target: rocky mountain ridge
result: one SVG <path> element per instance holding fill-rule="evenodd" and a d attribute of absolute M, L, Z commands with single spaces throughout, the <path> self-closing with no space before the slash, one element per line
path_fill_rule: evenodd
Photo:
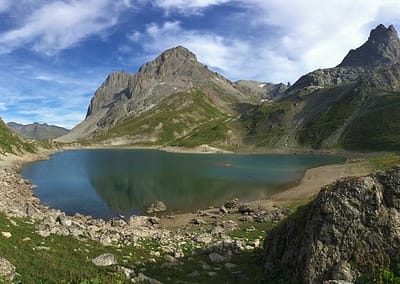
<path fill-rule="evenodd" d="M 7 126 L 20 136 L 36 140 L 51 139 L 57 138 L 66 134 L 69 133 L 69 130 L 58 126 L 52 125 L 36 123 L 24 125 L 13 122 L 7 122 Z"/>
<path fill-rule="evenodd" d="M 111 73 L 106 80 L 96 92 L 90 103 L 85 120 L 73 129 L 70 133 L 59 140 L 65 142 L 89 138 L 95 133 L 108 130 L 128 118 L 139 115 L 148 111 L 170 96 L 175 94 L 195 90 L 201 91 L 207 100 L 215 106 L 222 112 L 228 114 L 234 113 L 235 102 L 256 103 L 260 101 L 260 96 L 253 93 L 244 93 L 236 85 L 217 73 L 210 70 L 204 65 L 198 62 L 196 56 L 184 47 L 180 46 L 166 50 L 152 61 L 141 66 L 137 74 L 122 72 Z"/>
<path fill-rule="evenodd" d="M 196 56 L 184 47 L 171 48 L 150 62 L 143 65 L 137 74 L 122 72 L 112 73 L 96 92 L 88 109 L 86 119 L 65 136 L 58 141 L 67 142 L 81 140 L 109 145 L 140 144 L 185 146 L 192 147 L 207 144 L 215 147 L 238 148 L 242 147 L 289 148 L 339 148 L 363 150 L 391 150 L 400 149 L 398 114 L 397 109 L 400 105 L 400 96 L 395 96 L 400 90 L 400 41 L 394 27 L 380 25 L 371 32 L 365 44 L 349 53 L 337 67 L 316 70 L 303 76 L 292 85 L 276 84 L 243 80 L 232 82 L 198 62 Z"/>

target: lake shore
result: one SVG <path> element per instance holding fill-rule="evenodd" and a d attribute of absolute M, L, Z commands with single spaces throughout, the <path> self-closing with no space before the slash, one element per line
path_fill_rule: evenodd
<path fill-rule="evenodd" d="M 322 187 L 340 178 L 347 176 L 359 176 L 369 174 L 373 169 L 367 160 L 355 160 L 341 164 L 329 165 L 306 170 L 304 175 L 297 185 L 284 191 L 278 193 L 271 196 L 267 199 L 247 202 L 245 204 L 265 210 L 271 210 L 277 207 L 290 207 L 294 204 L 305 203 L 317 194 Z M 39 199 L 35 197 L 32 190 L 35 186 L 26 181 L 25 182 L 19 174 L 20 167 L 25 163 L 48 158 L 57 151 L 78 149 L 74 147 L 52 150 L 41 149 L 38 154 L 26 154 L 22 156 L 9 155 L 0 158 L 0 180 L 7 178 L 7 191 L 7 195 L 0 194 L 0 200 L 6 200 L 0 203 L 0 210 L 13 216 L 26 217 L 23 211 L 27 211 L 26 205 L 33 207 L 35 211 L 41 212 L 40 217 L 46 214 L 52 209 L 41 204 Z M 163 216 L 160 221 L 161 227 L 168 229 L 175 228 L 182 228 L 191 222 L 195 218 L 199 216 L 198 212 L 186 213 L 173 214 L 173 216 Z M 205 214 L 219 214 L 218 208 L 211 208 L 209 209 L 199 210 Z M 194 153 L 190 151 L 186 152 L 179 148 L 173 148 L 171 152 L 186 153 Z M 210 151 L 216 151 L 219 149 L 209 148 L 205 148 Z M 170 150 L 172 149 L 154 148 L 158 150 Z M 15 200 L 19 202 L 11 202 L 10 200 Z M 100 149 L 98 147 L 87 147 L 92 148 Z M 149 149 L 147 148 L 135 148 L 136 149 Z M 59 212 L 58 210 L 53 209 L 54 211 Z M 194 151 L 201 151 L 197 149 Z"/>

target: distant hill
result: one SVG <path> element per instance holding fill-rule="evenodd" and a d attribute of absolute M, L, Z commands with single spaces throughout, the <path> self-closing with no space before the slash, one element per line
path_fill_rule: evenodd
<path fill-rule="evenodd" d="M 52 125 L 35 123 L 26 125 L 20 124 L 14 122 L 10 122 L 6 125 L 20 136 L 37 140 L 49 139 L 53 139 L 68 134 L 69 130 L 64 128 Z"/>

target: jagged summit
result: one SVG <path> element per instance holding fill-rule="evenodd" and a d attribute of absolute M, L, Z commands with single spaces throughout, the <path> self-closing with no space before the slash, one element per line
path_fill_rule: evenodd
<path fill-rule="evenodd" d="M 392 65 L 400 62 L 400 42 L 397 31 L 393 25 L 391 25 L 387 28 L 381 24 L 370 32 L 368 40 L 363 45 L 356 49 L 349 52 L 338 67 L 362 67 L 367 69 L 371 69 L 383 66 Z"/>
<path fill-rule="evenodd" d="M 160 76 L 173 72 L 177 69 L 184 64 L 188 62 L 192 62 L 196 63 L 197 61 L 196 55 L 186 48 L 181 46 L 178 46 L 173 48 L 168 49 L 163 52 L 156 58 L 152 61 L 145 64 L 141 66 L 139 70 L 139 74 L 150 74 Z"/>

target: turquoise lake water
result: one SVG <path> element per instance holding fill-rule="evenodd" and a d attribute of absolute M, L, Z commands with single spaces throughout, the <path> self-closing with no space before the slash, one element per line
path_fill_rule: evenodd
<path fill-rule="evenodd" d="M 33 191 L 42 203 L 61 210 L 69 214 L 79 213 L 95 217 L 108 218 L 121 214 L 123 215 L 140 214 L 152 201 L 161 200 L 168 206 L 168 212 L 185 212 L 222 204 L 227 200 L 236 197 L 244 201 L 265 198 L 273 193 L 287 188 L 300 180 L 306 169 L 317 166 L 342 162 L 343 158 L 331 156 L 251 154 L 186 154 L 170 153 L 154 150 L 100 149 L 102 150 L 75 150 L 56 153 L 48 160 L 34 162 L 24 166 L 21 171 L 23 177 L 31 180 L 38 187 Z"/>

